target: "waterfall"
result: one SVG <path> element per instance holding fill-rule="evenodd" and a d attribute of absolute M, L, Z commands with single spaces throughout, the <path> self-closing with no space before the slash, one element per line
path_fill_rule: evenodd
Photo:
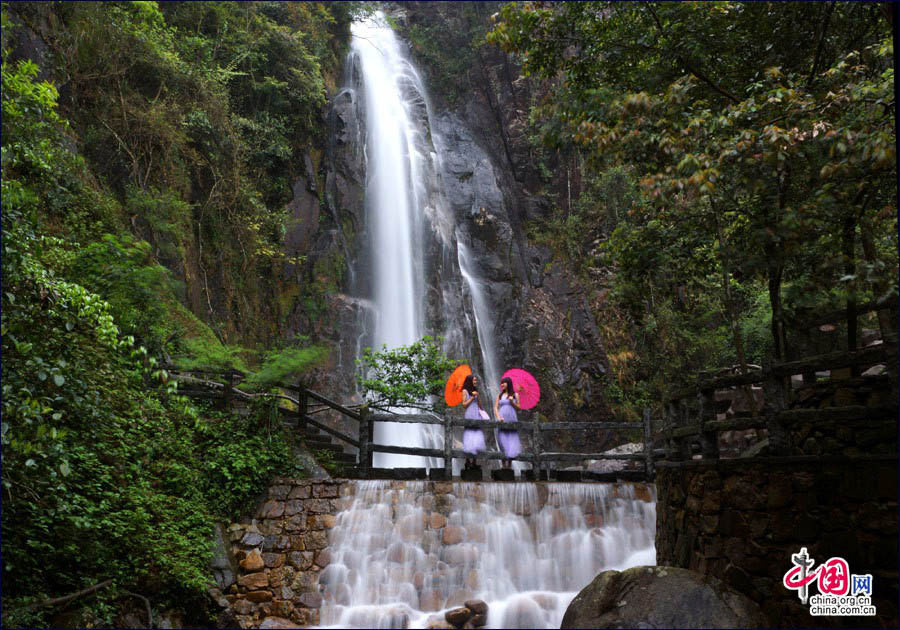
<path fill-rule="evenodd" d="M 459 269 L 469 289 L 472 299 L 479 345 L 481 349 L 484 365 L 484 373 L 482 377 L 485 389 L 493 394 L 485 397 L 485 402 L 491 402 L 497 393 L 498 384 L 501 376 L 495 351 L 496 345 L 494 335 L 495 322 L 481 284 L 470 268 L 471 260 L 468 248 L 462 240 L 457 239 Z"/>
<path fill-rule="evenodd" d="M 568 603 L 601 571 L 655 563 L 655 489 L 645 484 L 537 484 L 361 481 L 354 483 L 328 539 L 331 562 L 318 577 L 324 603 L 321 612 L 321 625 L 345 628 L 424 628 L 449 609 L 471 599 L 483 599 L 489 606 L 487 628 L 558 628 Z"/>
<path fill-rule="evenodd" d="M 422 229 L 425 159 L 422 133 L 415 123 L 415 109 L 424 106 L 424 91 L 417 72 L 401 52 L 398 40 L 380 12 L 372 19 L 352 24 L 352 51 L 357 56 L 363 75 L 366 124 L 366 215 L 368 219 L 372 257 L 372 283 L 376 313 L 373 346 L 378 351 L 384 346 L 390 349 L 416 342 L 423 334 L 424 280 L 423 276 Z M 375 437 L 376 443 L 407 446 L 424 446 L 424 434 L 399 424 L 377 423 Z M 381 467 L 421 466 L 423 458 L 375 453 L 374 464 Z"/>

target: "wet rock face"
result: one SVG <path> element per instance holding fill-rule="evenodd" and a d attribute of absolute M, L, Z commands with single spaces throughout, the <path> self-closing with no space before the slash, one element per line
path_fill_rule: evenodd
<path fill-rule="evenodd" d="M 568 608 L 561 624 L 562 628 L 732 628 L 767 626 L 768 622 L 755 602 L 724 585 L 718 580 L 689 570 L 670 567 L 645 567 L 633 567 L 625 571 L 604 571 L 577 595 Z"/>
<path fill-rule="evenodd" d="M 456 222 L 456 235 L 468 256 L 470 269 L 480 280 L 493 317 L 497 359 L 503 370 L 511 366 L 522 366 L 534 371 L 542 385 L 541 413 L 553 417 L 594 419 L 607 409 L 597 382 L 606 374 L 607 362 L 596 325 L 583 291 L 560 265 L 548 265 L 551 255 L 546 249 L 527 245 L 521 250 L 511 217 L 521 213 L 510 212 L 516 196 L 501 189 L 502 182 L 510 178 L 499 171 L 487 151 L 482 148 L 461 117 L 446 111 L 434 117 L 435 141 L 442 157 L 442 176 L 448 204 Z"/>

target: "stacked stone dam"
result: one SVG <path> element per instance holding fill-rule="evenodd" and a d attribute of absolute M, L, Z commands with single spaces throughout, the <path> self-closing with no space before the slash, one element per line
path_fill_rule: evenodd
<path fill-rule="evenodd" d="M 771 457 L 748 460 L 697 461 L 678 469 L 658 469 L 656 481 L 659 495 L 657 542 L 658 563 L 691 569 L 717 578 L 759 603 L 772 625 L 796 627 L 843 625 L 870 627 L 897 627 L 897 498 L 897 461 L 833 461 L 784 463 Z M 818 565 L 835 556 L 845 558 L 852 573 L 873 575 L 873 601 L 878 611 L 877 618 L 813 617 L 794 592 L 783 587 L 782 577 L 792 567 L 791 556 L 805 546 Z"/>
<path fill-rule="evenodd" d="M 236 581 L 225 589 L 227 603 L 241 627 L 322 626 L 347 627 L 447 627 L 446 612 L 482 599 L 486 604 L 486 619 L 472 618 L 491 627 L 557 627 L 571 598 L 601 570 L 654 563 L 655 489 L 645 484 L 481 483 L 406 481 L 349 481 L 276 479 L 254 518 L 228 527 L 231 554 L 238 565 Z"/>

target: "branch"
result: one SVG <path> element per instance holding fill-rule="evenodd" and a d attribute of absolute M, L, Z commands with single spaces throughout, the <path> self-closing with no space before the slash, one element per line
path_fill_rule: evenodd
<path fill-rule="evenodd" d="M 739 99 L 692 66 L 683 55 L 678 52 L 673 50 L 677 60 L 692 74 L 705 83 L 715 91 L 724 96 L 735 103 L 740 103 Z M 659 31 L 663 34 L 664 30 L 661 22 L 652 5 L 648 3 L 647 7 L 653 17 Z"/>
<path fill-rule="evenodd" d="M 50 606 L 62 604 L 67 602 L 92 593 L 107 587 L 112 584 L 113 580 L 109 579 L 97 584 L 86 588 L 80 591 L 63 596 L 39 602 L 33 603 L 23 607 L 23 609 L 28 609 L 32 608 Z"/>
<path fill-rule="evenodd" d="M 817 69 L 821 59 L 821 55 L 823 50 L 825 37 L 836 2 L 837 1 L 833 0 L 827 8 L 822 29 L 817 46 L 813 64 L 806 82 L 806 89 L 810 88 L 815 77 Z"/>
<path fill-rule="evenodd" d="M 129 595 L 141 599 L 145 604 L 148 617 L 148 628 L 154 628 L 153 621 L 151 604 L 148 598 L 142 595 L 125 590 L 121 591 L 127 595 Z"/>

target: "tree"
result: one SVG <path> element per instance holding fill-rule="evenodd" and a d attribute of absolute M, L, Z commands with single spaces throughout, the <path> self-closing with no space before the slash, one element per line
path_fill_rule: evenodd
<path fill-rule="evenodd" d="M 398 407 L 408 407 L 429 410 L 441 409 L 443 405 L 443 388 L 449 372 L 462 362 L 447 358 L 440 347 L 441 340 L 426 336 L 415 343 L 390 350 L 385 347 L 380 351 L 364 348 L 362 358 L 358 360 L 360 386 L 371 407 L 386 410 Z"/>
<path fill-rule="evenodd" d="M 736 354 L 743 355 L 734 292 L 737 283 L 766 282 L 769 297 L 774 358 L 781 361 L 789 355 L 786 324 L 795 308 L 833 305 L 840 295 L 852 304 L 862 296 L 882 297 L 896 291 L 896 169 L 892 54 L 888 21 L 878 5 L 749 3 L 536 3 L 506 4 L 489 39 L 519 56 L 525 70 L 555 82 L 552 97 L 535 109 L 534 116 L 542 125 L 544 142 L 584 150 L 589 168 L 600 169 L 623 164 L 636 170 L 646 204 L 636 209 L 631 227 L 611 234 L 620 261 L 643 256 L 635 252 L 661 242 L 634 237 L 635 231 L 662 233 L 667 259 L 683 266 L 685 275 L 698 278 L 711 272 L 719 276 L 724 318 L 730 319 Z M 867 259 L 867 283 L 857 275 L 856 240 L 862 240 Z M 696 265 L 703 251 L 713 254 L 709 265 Z"/>

